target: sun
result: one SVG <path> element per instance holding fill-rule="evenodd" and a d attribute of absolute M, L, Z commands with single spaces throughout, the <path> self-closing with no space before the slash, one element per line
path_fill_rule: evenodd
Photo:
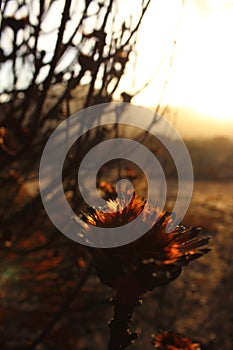
<path fill-rule="evenodd" d="M 176 37 L 176 42 L 175 55 L 173 59 L 162 104 L 177 107 L 186 107 L 197 111 L 208 119 L 226 123 L 233 121 L 232 89 L 233 87 L 233 52 L 232 41 L 233 23 L 232 19 L 233 15 L 233 1 L 226 1 L 214 0 L 216 1 L 204 1 L 212 10 L 208 11 L 194 6 L 194 1 L 185 7 Z M 152 74 L 158 61 L 163 58 L 163 53 L 170 50 L 172 37 L 174 33 L 174 17 L 180 14 L 169 11 L 162 12 L 162 2 L 159 2 L 161 6 L 160 12 L 156 7 L 151 15 L 146 18 L 146 27 L 151 29 L 151 33 L 155 27 L 155 23 L 161 30 L 155 30 L 153 37 L 153 44 L 150 36 L 143 32 L 143 39 L 139 44 L 139 55 L 143 57 L 141 66 L 138 64 L 137 76 L 142 85 L 143 80 Z M 150 106 L 156 105 L 159 100 L 159 93 L 166 76 L 168 67 L 166 62 L 162 64 L 158 73 L 148 88 L 135 98 L 135 102 L 145 105 Z M 145 66 L 145 61 L 150 63 Z M 219 11 L 213 11 L 218 7 Z M 167 48 L 163 45 L 167 42 Z M 158 32 L 161 34 L 156 36 Z"/>

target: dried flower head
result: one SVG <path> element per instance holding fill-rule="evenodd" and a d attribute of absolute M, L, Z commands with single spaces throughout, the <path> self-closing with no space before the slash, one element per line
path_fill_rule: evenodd
<path fill-rule="evenodd" d="M 146 202 L 134 193 L 130 202 L 127 206 L 129 193 L 124 193 L 126 194 L 107 201 L 108 213 L 99 209 L 89 208 L 88 212 L 82 215 L 82 219 L 89 224 L 101 227 L 115 227 L 127 224 L 136 218 L 143 212 L 142 220 L 153 224 L 148 232 L 138 239 L 131 243 L 126 245 L 114 248 L 90 248 L 94 258 L 98 274 L 102 282 L 116 288 L 121 284 L 130 289 L 130 285 L 140 293 L 153 289 L 157 285 L 165 284 L 178 277 L 181 272 L 182 266 L 208 252 L 210 250 L 202 247 L 207 244 L 210 238 L 202 235 L 202 229 L 193 227 L 189 228 L 179 225 L 170 233 L 166 233 L 166 226 L 172 221 L 172 214 L 168 212 L 164 212 L 148 204 L 145 206 Z M 153 225 L 155 216 L 158 220 Z"/>
<path fill-rule="evenodd" d="M 153 336 L 153 344 L 155 349 L 162 350 L 201 350 L 200 344 L 195 342 L 193 342 L 187 337 L 177 333 L 173 332 L 166 331 L 162 331 Z"/>

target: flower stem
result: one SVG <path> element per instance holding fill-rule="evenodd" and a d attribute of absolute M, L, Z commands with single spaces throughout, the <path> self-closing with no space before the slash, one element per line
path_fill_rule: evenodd
<path fill-rule="evenodd" d="M 129 324 L 131 320 L 133 312 L 135 306 L 138 305 L 139 297 L 133 296 L 131 300 L 127 300 L 127 304 L 125 301 L 124 296 L 119 292 L 118 291 L 116 297 L 114 301 L 114 318 L 110 321 L 109 326 L 111 331 L 111 335 L 108 350 L 122 350 L 127 348 L 137 337 L 137 332 L 132 332 L 129 328 Z"/>

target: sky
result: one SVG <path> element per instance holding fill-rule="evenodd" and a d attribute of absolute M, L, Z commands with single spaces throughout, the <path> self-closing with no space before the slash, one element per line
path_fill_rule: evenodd
<path fill-rule="evenodd" d="M 191 137 L 193 133 L 202 135 L 204 131 L 211 136 L 222 134 L 233 138 L 233 15 L 233 0 L 186 0 L 183 8 L 181 0 L 152 0 L 149 10 L 145 17 L 138 39 L 138 63 L 136 69 L 137 80 L 134 87 L 128 86 L 129 90 L 135 91 L 146 82 L 159 65 L 159 70 L 151 84 L 141 93 L 134 98 L 133 102 L 147 106 L 154 106 L 160 99 L 162 87 L 166 78 L 168 80 L 162 101 L 163 106 L 168 104 L 175 109 L 177 123 L 183 132 L 187 129 L 185 134 Z M 171 67 L 170 62 L 171 53 L 175 43 L 174 54 Z"/>

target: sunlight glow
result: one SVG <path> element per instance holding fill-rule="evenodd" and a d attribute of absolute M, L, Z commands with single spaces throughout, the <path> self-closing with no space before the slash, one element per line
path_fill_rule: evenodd
<path fill-rule="evenodd" d="M 177 107 L 186 107 L 194 109 L 209 118 L 224 121 L 233 121 L 233 109 L 232 104 L 233 92 L 233 49 L 232 44 L 233 20 L 233 1 L 207 0 L 193 0 L 187 1 L 175 37 L 173 39 L 176 24 L 178 20 L 181 2 L 170 0 L 162 1 L 156 1 L 158 7 L 150 10 L 142 31 L 144 38 L 139 41 L 139 63 L 137 67 L 138 83 L 152 74 L 157 62 L 155 57 L 161 59 L 164 52 L 167 58 L 171 52 L 172 40 L 176 40 L 176 48 L 165 94 L 162 103 Z M 161 86 L 166 78 L 166 74 L 168 67 L 168 61 L 161 68 L 159 73 L 149 87 L 135 98 L 134 102 L 150 106 L 157 105 Z M 140 57 L 145 57 L 145 52 L 150 63 L 145 65 Z M 149 27 L 151 35 L 145 34 Z"/>

